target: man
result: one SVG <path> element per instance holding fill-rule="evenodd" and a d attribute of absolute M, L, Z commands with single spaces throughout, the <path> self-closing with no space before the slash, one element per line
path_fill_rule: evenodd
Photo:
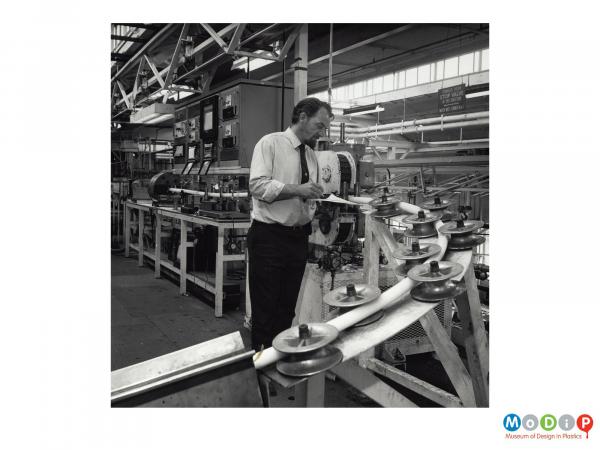
<path fill-rule="evenodd" d="M 247 236 L 249 259 L 249 283 L 252 313 L 252 346 L 256 350 L 270 347 L 275 336 L 291 326 L 297 299 L 308 255 L 308 236 L 311 231 L 310 224 L 316 208 L 314 199 L 322 197 L 323 189 L 317 184 L 318 171 L 316 155 L 313 150 L 320 136 L 324 136 L 333 116 L 330 105 L 318 99 L 309 97 L 301 101 L 294 107 L 291 126 L 284 132 L 272 133 L 261 138 L 255 147 L 251 164 L 249 186 L 252 197 L 252 223 Z"/>

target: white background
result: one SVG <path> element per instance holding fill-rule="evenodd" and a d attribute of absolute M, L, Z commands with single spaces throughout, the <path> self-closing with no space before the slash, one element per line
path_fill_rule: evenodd
<path fill-rule="evenodd" d="M 356 3 L 315 1 L 259 2 L 147 2 L 16 2 L 3 5 L 1 88 L 2 236 L 1 316 L 3 418 L 0 436 L 1 448 L 80 449 L 268 448 L 434 448 L 598 448 L 600 433 L 597 364 L 600 322 L 597 256 L 598 167 L 599 51 L 597 14 L 583 2 L 493 2 L 474 1 L 416 2 L 386 1 Z M 110 409 L 110 259 L 109 198 L 110 22 L 181 22 L 490 22 L 491 130 L 491 223 L 493 236 L 490 365 L 490 408 L 461 410 L 425 409 L 256 410 L 226 409 Z M 597 422 L 586 442 L 506 442 L 501 420 L 509 412 L 520 414 L 591 414 Z"/>

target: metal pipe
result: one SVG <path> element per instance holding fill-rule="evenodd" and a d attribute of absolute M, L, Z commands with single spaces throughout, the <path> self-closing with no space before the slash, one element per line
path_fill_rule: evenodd
<path fill-rule="evenodd" d="M 437 123 L 442 123 L 471 120 L 476 119 L 489 118 L 489 111 L 481 112 L 463 114 L 448 116 L 440 116 L 431 118 L 419 119 L 398 122 L 372 126 L 354 128 L 353 131 L 360 133 L 372 131 L 386 130 L 401 127 L 410 127 L 420 125 L 425 125 Z M 332 124 L 332 127 L 338 127 L 340 124 Z"/>
<path fill-rule="evenodd" d="M 489 138 L 484 138 L 486 139 L 475 139 L 465 140 L 443 141 L 426 141 L 421 144 L 432 145 L 447 145 L 458 144 L 479 143 L 487 143 L 489 142 Z"/>
<path fill-rule="evenodd" d="M 396 134 L 419 133 L 426 131 L 442 131 L 445 129 L 450 129 L 475 126 L 489 125 L 489 119 L 481 119 L 462 122 L 458 122 L 441 125 L 442 124 L 421 126 L 423 125 L 412 126 L 408 128 L 398 128 L 381 132 L 379 131 L 373 133 L 351 134 L 353 135 L 348 134 L 348 139 L 365 138 L 383 136 Z"/>

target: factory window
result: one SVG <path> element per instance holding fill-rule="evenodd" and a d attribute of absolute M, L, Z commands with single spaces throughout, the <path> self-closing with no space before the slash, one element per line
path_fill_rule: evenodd
<path fill-rule="evenodd" d="M 391 74 L 385 75 L 383 78 L 383 88 L 384 92 L 391 91 L 394 89 L 394 75 L 392 72 Z"/>
<path fill-rule="evenodd" d="M 358 97 L 362 97 L 367 94 L 364 93 L 365 82 L 358 82 L 353 85 L 354 87 L 353 97 L 355 98 Z"/>
<path fill-rule="evenodd" d="M 383 79 L 380 77 L 376 77 L 378 78 L 373 79 L 373 94 L 375 94 L 383 92 Z"/>
<path fill-rule="evenodd" d="M 486 49 L 482 51 L 481 61 L 481 70 L 489 70 L 489 49 Z"/>
<path fill-rule="evenodd" d="M 444 62 L 443 60 L 436 62 L 436 80 L 442 80 L 444 77 Z"/>
<path fill-rule="evenodd" d="M 373 81 L 372 79 L 365 81 L 365 95 L 372 95 L 373 93 Z"/>
<path fill-rule="evenodd" d="M 406 83 L 406 72 L 404 71 L 400 71 L 395 73 L 396 77 L 396 87 L 397 89 L 401 89 L 405 87 Z"/>
<path fill-rule="evenodd" d="M 425 65 L 421 66 L 418 69 L 418 84 L 428 83 L 431 81 L 430 74 L 430 64 Z"/>
<path fill-rule="evenodd" d="M 417 68 L 411 68 L 413 69 L 408 69 L 406 72 L 406 87 L 408 87 L 413 86 L 417 84 Z"/>
<path fill-rule="evenodd" d="M 345 101 L 361 97 L 368 96 L 403 88 L 464 75 L 476 72 L 489 70 L 489 49 L 484 49 L 447 59 L 373 78 L 356 83 L 339 87 L 332 91 L 332 99 L 339 101 Z M 328 98 L 326 90 L 314 96 L 321 95 L 324 100 Z"/>
<path fill-rule="evenodd" d="M 456 77 L 458 74 L 458 57 L 452 57 L 454 58 L 449 58 L 445 60 L 445 63 L 444 78 L 449 78 Z"/>
<path fill-rule="evenodd" d="M 474 67 L 474 72 L 479 72 L 481 69 L 480 65 L 481 63 L 481 51 L 477 51 L 475 52 L 474 53 L 474 62 L 473 69 Z"/>
<path fill-rule="evenodd" d="M 473 72 L 474 53 L 469 53 L 467 54 L 461 55 L 459 58 L 459 75 L 465 75 Z"/>

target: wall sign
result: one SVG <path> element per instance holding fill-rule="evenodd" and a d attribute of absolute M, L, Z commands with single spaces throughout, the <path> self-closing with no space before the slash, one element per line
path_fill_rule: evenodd
<path fill-rule="evenodd" d="M 465 110 L 466 105 L 465 88 L 465 84 L 458 85 L 438 90 L 438 96 L 439 100 L 438 105 L 440 114 L 444 114 L 462 111 Z"/>

